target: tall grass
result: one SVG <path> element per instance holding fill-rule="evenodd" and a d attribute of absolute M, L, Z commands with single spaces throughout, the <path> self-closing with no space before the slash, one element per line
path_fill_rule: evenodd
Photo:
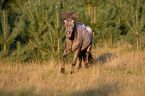
<path fill-rule="evenodd" d="M 61 62 L 52 60 L 47 61 L 40 63 L 33 63 L 35 62 L 27 63 L 19 63 L 5 62 L 7 63 L 0 62 L 1 63 L 0 72 L 0 96 L 144 96 L 145 92 L 145 81 L 144 83 L 145 77 L 145 67 L 144 65 L 145 61 L 145 57 L 144 53 L 145 51 L 126 51 L 121 47 L 110 49 L 106 47 L 102 47 L 104 48 L 97 48 L 93 50 L 94 54 L 97 59 L 101 55 L 110 52 L 113 54 L 115 54 L 115 58 L 109 61 L 109 60 L 103 64 L 99 63 L 97 63 L 89 68 L 87 70 L 84 66 L 79 72 L 77 69 L 78 66 L 76 66 L 75 73 L 71 75 L 69 73 L 71 69 L 71 64 L 66 64 L 66 73 L 61 75 L 60 70 L 60 66 Z M 104 50 L 105 51 L 100 51 L 100 50 Z"/>

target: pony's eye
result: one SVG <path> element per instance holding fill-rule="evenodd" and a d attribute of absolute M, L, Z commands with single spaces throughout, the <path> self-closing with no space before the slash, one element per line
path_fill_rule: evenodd
<path fill-rule="evenodd" d="M 64 20 L 64 23 L 66 23 L 66 20 Z"/>
<path fill-rule="evenodd" d="M 72 20 L 73 23 L 76 23 L 74 22 L 76 21 Z"/>

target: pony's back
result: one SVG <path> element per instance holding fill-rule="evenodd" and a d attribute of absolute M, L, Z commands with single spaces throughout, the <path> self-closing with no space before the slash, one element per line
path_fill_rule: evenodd
<path fill-rule="evenodd" d="M 93 39 L 91 38 L 93 38 L 89 31 L 85 28 L 81 26 L 80 25 L 79 23 L 77 27 L 77 32 L 78 36 L 77 37 L 79 40 L 80 41 L 83 43 L 81 44 L 82 46 L 81 50 L 83 50 L 87 48 L 92 42 Z"/>
<path fill-rule="evenodd" d="M 93 35 L 92 29 L 87 25 L 83 24 L 78 24 L 78 25 L 83 27 L 84 28 L 88 31 L 90 35 Z"/>

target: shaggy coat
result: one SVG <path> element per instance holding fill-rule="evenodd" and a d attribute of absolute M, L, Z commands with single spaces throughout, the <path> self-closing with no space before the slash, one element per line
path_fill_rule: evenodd
<path fill-rule="evenodd" d="M 79 58 L 79 62 L 80 60 L 79 67 L 80 70 L 82 61 L 83 60 L 85 61 L 85 65 L 87 68 L 89 64 L 87 63 L 92 63 L 93 58 L 91 54 L 91 50 L 93 39 L 92 30 L 91 32 L 85 28 L 85 27 L 81 25 L 83 24 L 77 24 L 76 20 L 78 20 L 78 17 L 76 13 L 74 12 L 63 12 L 61 15 L 62 19 L 65 23 L 64 25 L 66 30 L 65 33 L 66 33 L 65 46 L 64 53 L 62 57 L 62 62 L 63 60 L 61 70 L 62 73 L 65 72 L 65 64 L 66 56 L 71 52 L 75 53 L 74 54 L 74 57 L 72 63 L 72 68 L 71 73 L 73 73 L 75 65 L 76 65 L 76 60 L 78 56 Z"/>

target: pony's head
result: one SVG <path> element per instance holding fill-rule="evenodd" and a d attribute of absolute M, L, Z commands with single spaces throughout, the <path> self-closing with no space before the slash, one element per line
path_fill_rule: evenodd
<path fill-rule="evenodd" d="M 64 22 L 65 31 L 66 37 L 70 38 L 72 35 L 73 29 L 74 31 L 75 21 L 79 20 L 78 19 L 78 17 L 76 13 L 74 12 L 62 12 L 61 15 L 61 17 Z"/>
<path fill-rule="evenodd" d="M 64 20 L 65 33 L 66 37 L 70 38 L 72 35 L 72 33 L 74 29 L 74 25 L 75 21 L 71 18 L 68 18 Z"/>

